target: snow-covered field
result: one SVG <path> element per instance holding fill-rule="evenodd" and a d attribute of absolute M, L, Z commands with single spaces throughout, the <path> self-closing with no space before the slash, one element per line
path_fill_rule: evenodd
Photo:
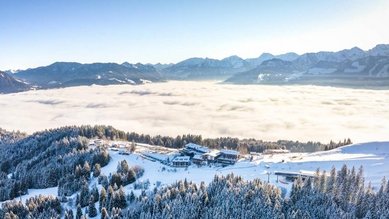
<path fill-rule="evenodd" d="M 124 85 L 77 87 L 61 89 L 32 91 L 0 96 L 0 127 L 7 129 L 31 132 L 67 125 L 100 124 L 112 125 L 118 129 L 148 134 L 176 136 L 180 134 L 201 134 L 208 137 L 225 136 L 250 137 L 266 140 L 276 140 L 280 139 L 329 142 L 331 139 L 337 141 L 349 137 L 355 142 L 361 142 L 389 140 L 389 90 L 373 90 L 351 89 L 311 86 L 270 86 L 248 85 L 224 85 L 213 82 L 184 82 L 172 81 L 165 83 L 145 84 L 140 86 Z"/>
<path fill-rule="evenodd" d="M 121 160 L 126 160 L 130 166 L 135 165 L 142 166 L 145 170 L 144 175 L 136 181 L 139 182 L 150 182 L 150 190 L 154 188 L 159 184 L 162 186 L 171 184 L 177 181 L 186 179 L 197 183 L 204 182 L 209 183 L 215 175 L 225 175 L 231 173 L 242 176 L 244 179 L 249 180 L 259 178 L 264 181 L 268 180 L 268 172 L 272 173 L 269 175 L 270 182 L 281 188 L 285 188 L 287 192 L 293 183 L 286 184 L 282 177 L 279 177 L 280 182 L 274 174 L 275 171 L 300 172 L 305 173 L 313 173 L 318 168 L 329 172 L 334 165 L 338 171 L 345 164 L 350 168 L 354 166 L 357 169 L 362 165 L 364 169 L 365 183 L 371 182 L 375 190 L 379 188 L 381 181 L 383 177 L 389 178 L 389 142 L 369 142 L 371 143 L 355 144 L 324 152 L 308 153 L 295 153 L 268 155 L 257 157 L 250 161 L 242 159 L 234 165 L 225 167 L 209 166 L 198 167 L 194 165 L 187 168 L 175 168 L 164 165 L 158 162 L 142 158 L 141 153 L 150 148 L 148 147 L 137 146 L 137 153 L 128 155 L 121 155 L 116 151 L 110 151 L 110 155 L 112 159 L 108 165 L 102 168 L 102 173 L 108 176 L 115 171 L 118 164 Z M 23 201 L 30 197 L 41 194 L 46 195 L 57 195 L 57 187 L 38 190 L 29 190 L 29 194 L 21 197 Z M 134 191 L 135 194 L 140 194 L 141 190 L 133 190 L 133 184 L 124 187 L 127 192 Z M 91 185 L 96 184 L 97 179 L 93 179 Z"/>

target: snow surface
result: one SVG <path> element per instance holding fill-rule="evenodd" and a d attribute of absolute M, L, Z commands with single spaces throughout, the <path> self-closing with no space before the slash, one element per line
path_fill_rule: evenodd
<path fill-rule="evenodd" d="M 114 81 L 118 81 L 117 82 L 125 84 L 126 82 L 122 80 L 116 79 L 118 78 L 109 78 L 108 80 Z"/>
<path fill-rule="evenodd" d="M 377 73 L 377 77 L 388 77 L 389 75 L 389 64 L 386 64 L 386 66 L 385 64 L 383 68 L 382 66 L 382 69 Z"/>
<path fill-rule="evenodd" d="M 144 79 L 140 79 L 140 81 L 144 84 L 148 84 L 152 83 L 152 81 Z"/>
<path fill-rule="evenodd" d="M 177 181 L 185 179 L 198 183 L 203 181 L 207 183 L 211 181 L 215 175 L 225 175 L 231 173 L 242 176 L 244 179 L 251 180 L 257 178 L 267 181 L 268 176 L 268 172 L 273 173 L 269 176 L 270 182 L 280 187 L 289 189 L 292 183 L 286 184 L 277 181 L 274 171 L 286 171 L 308 173 L 313 173 L 318 168 L 329 172 L 334 165 L 338 171 L 345 163 L 350 167 L 358 168 L 363 165 L 366 182 L 371 181 L 372 185 L 376 188 L 380 185 L 381 180 L 384 176 L 389 178 L 389 142 L 371 142 L 369 143 L 355 144 L 328 151 L 312 153 L 294 153 L 278 154 L 257 156 L 251 161 L 244 159 L 239 160 L 235 165 L 225 167 L 217 166 L 205 166 L 199 167 L 193 164 L 187 168 L 175 168 L 143 158 L 138 153 L 127 155 L 120 155 L 118 152 L 110 151 L 110 155 L 113 159 L 108 165 L 102 168 L 102 173 L 108 176 L 110 173 L 115 172 L 118 164 L 121 160 L 126 160 L 130 166 L 136 165 L 141 166 L 145 169 L 145 174 L 137 181 L 149 181 L 151 185 L 149 189 L 153 189 L 159 181 L 163 185 L 168 185 Z M 132 190 L 132 185 L 125 187 L 128 191 Z M 142 149 L 137 146 L 137 151 Z"/>
<path fill-rule="evenodd" d="M 58 192 L 58 187 L 50 187 L 52 188 L 40 189 L 28 189 L 28 194 L 24 195 L 21 196 L 14 199 L 15 200 L 21 200 L 23 204 L 26 200 L 32 197 L 38 196 L 41 195 L 46 195 L 57 196 Z M 1 205 L 3 202 L 0 202 L 0 207 Z M 3 201 L 5 202 L 7 201 Z"/>
<path fill-rule="evenodd" d="M 360 72 L 364 70 L 366 66 L 365 65 L 361 65 L 358 61 L 355 61 L 351 64 L 352 68 L 346 68 L 344 71 L 344 72 L 349 73 L 353 73 Z"/>

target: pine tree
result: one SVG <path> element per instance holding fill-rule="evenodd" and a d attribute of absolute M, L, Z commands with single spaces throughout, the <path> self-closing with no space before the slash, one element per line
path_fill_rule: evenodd
<path fill-rule="evenodd" d="M 98 190 L 96 186 L 93 186 L 93 187 L 90 193 L 92 197 L 93 195 L 94 199 L 94 203 L 95 202 L 99 201 L 99 194 Z"/>
<path fill-rule="evenodd" d="M 81 207 L 81 206 L 79 203 L 77 206 L 76 219 L 81 219 L 81 217 L 83 214 Z"/>
<path fill-rule="evenodd" d="M 84 165 L 82 169 L 82 174 L 85 178 L 86 176 L 86 179 L 89 179 L 90 177 L 91 168 L 88 162 L 86 161 L 84 164 Z"/>
<path fill-rule="evenodd" d="M 101 167 L 99 163 L 97 163 L 94 165 L 93 172 L 93 176 L 96 177 L 100 176 L 101 171 Z"/>
<path fill-rule="evenodd" d="M 86 207 L 89 203 L 90 196 L 89 189 L 87 184 L 84 184 L 82 188 L 80 194 L 80 203 L 81 207 Z"/>
<path fill-rule="evenodd" d="M 133 153 L 134 153 L 136 149 L 136 145 L 134 140 L 132 140 L 130 147 L 130 152 Z"/>
<path fill-rule="evenodd" d="M 107 210 L 110 212 L 113 206 L 114 192 L 113 188 L 111 187 L 113 186 L 109 186 L 108 188 L 108 192 L 106 206 Z"/>
<path fill-rule="evenodd" d="M 128 198 L 130 203 L 132 203 L 135 199 L 135 195 L 133 191 L 131 190 L 129 197 L 130 198 Z"/>
<path fill-rule="evenodd" d="M 71 209 L 67 209 L 65 212 L 65 216 L 64 214 L 65 219 L 73 219 L 74 215 L 73 214 L 73 210 Z"/>
<path fill-rule="evenodd" d="M 117 207 L 122 209 L 126 207 L 127 206 L 126 199 L 125 195 L 124 188 L 121 186 L 118 192 L 117 198 L 118 197 L 117 203 L 118 203 Z"/>
<path fill-rule="evenodd" d="M 127 173 L 127 181 L 130 183 L 132 183 L 136 181 L 136 174 L 134 170 L 132 169 L 130 169 Z"/>
<path fill-rule="evenodd" d="M 330 193 L 335 194 L 336 187 L 335 189 L 336 183 L 335 185 L 336 181 L 336 171 L 335 167 L 332 167 L 331 172 L 330 170 L 330 175 L 327 181 L 327 186 L 326 184 L 327 192 Z"/>
<path fill-rule="evenodd" d="M 315 190 L 320 190 L 320 183 L 321 177 L 320 179 L 321 173 L 320 175 L 320 170 L 321 169 L 317 168 L 314 176 L 313 182 Z"/>
<path fill-rule="evenodd" d="M 109 217 L 108 213 L 105 207 L 104 206 L 101 210 L 101 219 L 108 219 Z"/>
<path fill-rule="evenodd" d="M 325 169 L 321 175 L 320 174 L 319 187 L 319 191 L 323 193 L 327 192 L 326 191 L 326 172 Z"/>
<path fill-rule="evenodd" d="M 95 201 L 93 196 L 93 194 L 90 198 L 88 210 L 88 213 L 89 217 L 93 217 L 97 216 L 97 210 L 95 206 L 95 202 L 93 201 Z"/>
<path fill-rule="evenodd" d="M 99 203 L 99 209 L 101 213 L 102 208 L 105 208 L 106 207 L 107 197 L 106 190 L 104 188 L 103 186 L 100 192 Z"/>

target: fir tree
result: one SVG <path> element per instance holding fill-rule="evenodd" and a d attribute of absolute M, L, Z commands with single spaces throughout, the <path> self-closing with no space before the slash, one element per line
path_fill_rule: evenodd
<path fill-rule="evenodd" d="M 81 219 L 81 218 L 83 214 L 82 209 L 80 204 L 78 204 L 77 207 L 76 215 L 76 219 Z"/>
<path fill-rule="evenodd" d="M 104 206 L 101 210 L 101 219 L 108 219 L 109 217 L 108 213 L 105 207 Z"/>
<path fill-rule="evenodd" d="M 95 206 L 95 201 L 93 196 L 93 194 L 90 198 L 88 210 L 88 215 L 89 217 L 93 217 L 97 216 L 97 210 Z"/>
<path fill-rule="evenodd" d="M 104 188 L 103 186 L 100 192 L 99 203 L 99 209 L 101 213 L 102 208 L 105 208 L 106 206 L 107 201 L 107 197 L 106 190 Z"/>

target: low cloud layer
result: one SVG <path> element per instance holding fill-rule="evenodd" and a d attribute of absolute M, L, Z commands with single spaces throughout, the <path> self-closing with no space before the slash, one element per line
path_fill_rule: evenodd
<path fill-rule="evenodd" d="M 222 85 L 210 82 L 174 82 L 147 84 L 138 86 L 126 85 L 75 87 L 63 89 L 31 91 L 17 94 L 0 95 L 0 127 L 12 130 L 19 130 L 31 133 L 35 131 L 67 125 L 96 124 L 112 125 L 117 128 L 127 131 L 135 131 L 140 133 L 168 135 L 174 136 L 187 133 L 200 134 L 206 137 L 228 136 L 245 137 L 253 137 L 258 139 L 271 140 L 285 139 L 305 141 L 321 141 L 338 140 L 349 137 L 356 142 L 366 141 L 389 140 L 389 91 L 381 90 L 365 90 L 336 88 L 312 86 L 268 86 L 246 85 Z"/>

